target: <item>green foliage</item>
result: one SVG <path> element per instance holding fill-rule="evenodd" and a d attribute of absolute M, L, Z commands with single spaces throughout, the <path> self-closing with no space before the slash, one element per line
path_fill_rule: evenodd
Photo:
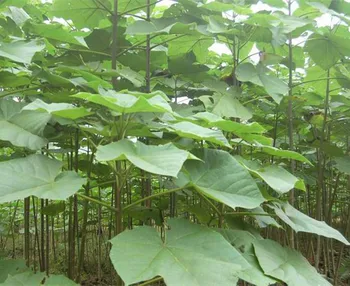
<path fill-rule="evenodd" d="M 342 249 L 337 243 L 349 244 L 347 230 L 349 211 L 348 205 L 350 126 L 349 5 L 343 1 L 297 1 L 267 0 L 262 4 L 255 0 L 179 0 L 165 5 L 156 0 L 69 0 L 37 1 L 7 0 L 0 3 L 0 246 L 8 256 L 17 256 L 16 240 L 24 241 L 23 254 L 28 265 L 58 273 L 67 272 L 69 278 L 30 272 L 20 260 L 0 260 L 0 283 L 7 285 L 73 285 L 90 275 L 83 270 L 96 271 L 99 285 L 121 285 L 118 276 L 127 284 L 140 283 L 146 285 L 163 279 L 167 285 L 234 285 L 243 281 L 260 286 L 283 282 L 289 285 L 330 285 L 303 257 L 315 253 L 312 258 L 316 268 L 335 281 L 339 278 L 334 249 Z M 117 275 L 103 264 L 103 255 L 108 255 L 109 247 L 103 247 L 106 230 L 113 246 L 109 254 Z M 332 17 L 332 23 L 320 26 L 320 17 Z M 56 270 L 50 263 L 65 265 Z M 47 259 L 50 248 L 55 259 Z"/>

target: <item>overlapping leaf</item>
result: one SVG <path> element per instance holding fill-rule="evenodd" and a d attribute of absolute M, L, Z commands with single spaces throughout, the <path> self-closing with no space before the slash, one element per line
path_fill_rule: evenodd
<path fill-rule="evenodd" d="M 237 66 L 236 73 L 237 79 L 243 82 L 247 82 L 248 81 L 260 86 L 264 87 L 268 94 L 274 99 L 276 103 L 280 103 L 284 95 L 286 95 L 288 91 L 288 87 L 286 83 L 285 83 L 280 79 L 273 75 L 269 74 L 269 72 L 261 63 L 256 66 L 250 63 L 244 63 Z"/>
<path fill-rule="evenodd" d="M 198 140 L 203 140 L 217 144 L 223 146 L 227 146 L 225 147 L 231 148 L 231 147 L 226 138 L 221 131 L 217 130 L 214 130 L 200 126 L 191 122 L 184 122 L 186 121 L 167 125 L 169 131 L 173 131 L 174 132 L 182 137 L 195 139 Z"/>
<path fill-rule="evenodd" d="M 259 177 L 263 180 L 273 189 L 279 193 L 283 194 L 289 191 L 294 188 L 297 188 L 305 191 L 306 189 L 303 181 L 296 177 L 280 166 L 275 165 L 263 166 L 258 163 L 259 162 L 246 160 L 240 157 L 236 157 L 250 172 Z"/>
<path fill-rule="evenodd" d="M 267 286 L 276 283 L 276 280 L 264 274 L 264 273 L 258 262 L 254 252 L 253 246 L 253 242 L 262 238 L 254 236 L 252 233 L 243 230 L 223 229 L 218 229 L 218 230 L 228 242 L 234 246 L 237 250 L 241 252 L 243 256 L 249 263 L 251 267 L 240 272 L 240 278 L 254 285 L 261 286 Z"/>
<path fill-rule="evenodd" d="M 26 147 L 33 150 L 39 149 L 47 143 L 46 139 L 42 137 L 44 128 L 51 117 L 48 113 L 39 113 L 32 111 L 21 111 L 23 104 L 10 100 L 3 100 L 0 101 L 0 140 L 10 141 L 14 146 Z"/>
<path fill-rule="evenodd" d="M 298 285 L 312 286 L 316 285 L 321 286 L 330 286 L 331 284 L 320 275 L 301 254 L 295 250 L 289 248 L 285 248 L 276 242 L 267 239 L 265 240 L 257 240 L 253 243 L 256 256 L 265 274 L 279 280 L 283 281 L 290 286 L 300 286 Z"/>
<path fill-rule="evenodd" d="M 35 40 L 27 41 L 21 40 L 17 40 L 9 43 L 0 41 L 0 57 L 3 57 L 11 60 L 12 61 L 21 63 L 30 64 L 35 53 L 39 52 L 43 50 L 45 46 L 42 40 Z"/>
<path fill-rule="evenodd" d="M 176 183 L 180 186 L 188 186 L 188 188 L 192 188 L 214 200 L 221 202 L 233 208 L 240 207 L 251 209 L 260 205 L 264 200 L 255 182 L 246 169 L 233 157 L 228 153 L 223 151 L 208 149 L 194 153 L 199 158 L 204 161 L 189 161 L 184 164 L 185 171 L 179 175 L 179 178 Z"/>

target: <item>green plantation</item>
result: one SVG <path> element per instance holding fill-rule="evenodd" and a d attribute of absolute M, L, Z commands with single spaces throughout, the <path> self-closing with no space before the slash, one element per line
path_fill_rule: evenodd
<path fill-rule="evenodd" d="M 273 285 L 303 286 L 350 285 L 350 2 L 343 0 L 101 0 L 0 0 L 0 285 L 51 285 L 228 286 Z"/>

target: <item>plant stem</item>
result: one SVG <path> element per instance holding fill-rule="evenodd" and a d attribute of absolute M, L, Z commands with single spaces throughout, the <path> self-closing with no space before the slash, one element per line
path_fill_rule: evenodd
<path fill-rule="evenodd" d="M 140 204 L 145 201 L 158 197 L 173 193 L 174 192 L 180 191 L 184 189 L 186 187 L 179 187 L 181 188 L 177 188 L 162 192 L 154 194 L 151 195 L 143 198 L 135 202 L 128 205 L 123 208 L 123 211 L 125 211 L 135 206 Z"/>
<path fill-rule="evenodd" d="M 289 33 L 288 47 L 289 53 L 289 79 L 288 84 L 289 88 L 288 109 L 287 113 L 288 121 L 288 129 L 289 145 L 289 149 L 294 152 L 294 138 L 293 115 L 293 103 L 292 99 L 293 95 L 293 68 L 292 70 L 293 56 L 292 35 L 293 34 Z M 295 241 L 294 232 L 292 228 L 288 228 L 289 236 L 290 247 L 295 249 Z M 295 192 L 294 188 L 289 191 L 289 203 L 294 207 L 295 199 Z M 291 173 L 294 174 L 295 172 L 295 162 L 292 158 L 290 162 Z M 288 0 L 288 10 L 289 16 L 291 16 L 292 10 L 291 6 L 292 4 L 292 0 Z"/>
<path fill-rule="evenodd" d="M 162 281 L 164 279 L 161 277 L 158 277 L 154 278 L 143 283 L 139 284 L 137 285 L 139 286 L 145 286 L 150 285 L 156 282 Z"/>

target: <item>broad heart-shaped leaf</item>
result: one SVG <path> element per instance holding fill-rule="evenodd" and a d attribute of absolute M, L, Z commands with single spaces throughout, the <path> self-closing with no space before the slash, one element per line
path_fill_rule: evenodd
<path fill-rule="evenodd" d="M 241 157 L 237 156 L 237 160 L 249 170 L 250 172 L 259 177 L 269 185 L 273 189 L 277 192 L 281 194 L 287 193 L 289 191 L 294 188 L 301 189 L 305 191 L 306 189 L 304 183 L 299 179 L 280 166 L 275 165 L 263 166 L 256 161 L 246 160 Z"/>
<path fill-rule="evenodd" d="M 97 27 L 101 19 L 107 18 L 108 13 L 108 9 L 111 9 L 111 5 L 110 1 L 106 0 L 101 0 L 97 1 L 93 0 L 54 0 L 52 7 L 52 15 L 57 17 L 61 17 L 67 20 L 71 19 L 77 28 L 92 28 Z"/>
<path fill-rule="evenodd" d="M 189 161 L 184 164 L 184 171 L 180 174 L 176 184 L 181 187 L 186 186 L 193 188 L 199 192 L 215 200 L 223 203 L 233 208 L 240 207 L 250 209 L 257 207 L 264 201 L 264 199 L 254 180 L 246 169 L 233 157 L 228 153 L 224 151 L 209 149 L 193 153 L 198 157 L 204 161 Z"/>
<path fill-rule="evenodd" d="M 26 272 L 14 275 L 9 275 L 5 282 L 1 284 L 0 285 L 9 286 L 34 286 L 38 285 L 57 286 L 62 285 L 69 286 L 78 285 L 73 281 L 62 275 L 53 275 L 51 274 L 48 278 L 45 273 L 38 273 L 34 274 L 31 270 Z"/>
<path fill-rule="evenodd" d="M 8 161 L 0 162 L 0 203 L 8 202 L 28 197 L 32 195 L 39 198 L 57 200 L 65 200 L 79 190 L 86 180 L 84 179 L 74 172 L 70 171 L 60 173 L 63 163 L 57 160 L 49 158 L 43 155 L 31 155 L 24 158 L 15 159 Z"/>
<path fill-rule="evenodd" d="M 88 110 L 83 107 L 77 107 L 71 104 L 65 103 L 54 103 L 48 104 L 38 98 L 31 103 L 25 106 L 24 106 L 22 110 L 41 110 L 45 111 L 50 114 L 56 115 L 57 116 L 74 120 L 91 114 Z"/>
<path fill-rule="evenodd" d="M 129 140 L 125 139 L 117 142 L 114 142 L 104 146 L 98 146 L 96 154 L 96 159 L 99 161 L 124 160 L 128 160 L 137 167 L 148 172 L 161 175 L 168 176 L 177 177 L 178 174 L 184 162 L 191 157 L 189 152 L 179 149 L 170 143 L 163 145 L 154 146 L 146 145 L 139 141 L 134 143 Z"/>
<path fill-rule="evenodd" d="M 289 248 L 285 248 L 276 242 L 266 239 L 264 240 L 255 240 L 253 243 L 256 256 L 265 274 L 285 282 L 289 286 L 330 286 L 331 284 L 320 275 L 298 251 Z"/>
<path fill-rule="evenodd" d="M 113 264 L 118 273 L 127 285 L 151 279 L 157 276 L 163 277 L 167 286 L 190 285 L 199 285 L 203 286 L 222 285 L 222 286 L 235 285 L 238 279 L 238 274 L 243 270 L 250 267 L 247 262 L 235 248 L 234 248 L 218 233 L 214 230 L 197 224 L 193 224 L 183 219 L 171 219 L 167 222 L 171 229 L 166 231 L 164 243 L 156 229 L 148 226 L 139 227 L 133 230 L 123 232 L 111 240 L 112 246 L 110 257 Z"/>
<path fill-rule="evenodd" d="M 297 232 L 303 232 L 312 233 L 326 237 L 335 239 L 349 246 L 350 244 L 339 231 L 327 225 L 325 222 L 316 220 L 304 214 L 293 207 L 287 203 L 283 203 L 277 204 L 277 203 L 271 208 L 273 208 L 277 216 L 281 219 L 293 229 Z"/>
<path fill-rule="evenodd" d="M 318 65 L 325 70 L 331 68 L 339 59 L 343 58 L 349 54 L 350 50 L 350 39 L 343 38 L 332 34 L 322 35 L 316 34 L 312 34 L 308 39 L 305 45 L 305 49 L 309 54 L 312 60 Z"/>
<path fill-rule="evenodd" d="M 44 49 L 45 46 L 42 40 L 32 40 L 30 41 L 18 40 L 9 43 L 1 42 L 0 40 L 0 57 L 4 57 L 16 62 L 28 64 L 30 64 L 35 53 L 40 51 Z"/>
<path fill-rule="evenodd" d="M 151 112 L 172 112 L 171 108 L 167 101 L 165 94 L 159 91 L 147 94 L 134 94 L 120 93 L 110 90 L 102 95 L 100 94 L 94 94 L 82 92 L 72 96 L 74 97 L 84 99 L 91 102 L 104 106 L 112 110 L 122 113 Z"/>
<path fill-rule="evenodd" d="M 227 146 L 225 147 L 231 148 L 231 146 L 228 142 L 226 138 L 220 130 L 214 130 L 200 126 L 191 122 L 189 122 L 183 121 L 185 122 L 181 122 L 167 125 L 169 131 L 172 131 L 182 137 L 195 139 L 198 140 L 204 140 L 223 146 Z"/>
<path fill-rule="evenodd" d="M 0 140 L 10 141 L 13 145 L 21 147 L 26 147 L 33 150 L 37 150 L 44 146 L 47 142 L 46 139 L 42 138 L 43 131 L 47 123 L 51 119 L 51 115 L 44 113 L 39 113 L 32 111 L 21 111 L 23 104 L 10 100 L 4 99 L 0 101 Z"/>
<path fill-rule="evenodd" d="M 250 268 L 243 270 L 240 274 L 240 278 L 254 285 L 259 286 L 266 286 L 271 285 L 277 282 L 277 281 L 265 275 L 256 258 L 253 247 L 253 242 L 261 238 L 255 236 L 251 233 L 247 231 L 234 229 L 217 229 L 229 243 L 233 245 L 237 250 L 241 252 L 244 258 L 248 261 L 251 266 Z"/>
<path fill-rule="evenodd" d="M 243 82 L 251 82 L 259 86 L 264 87 L 268 94 L 273 98 L 276 103 L 280 103 L 284 95 L 288 93 L 288 88 L 287 84 L 275 76 L 268 74 L 269 70 L 261 64 L 259 64 L 256 66 L 250 63 L 243 63 L 238 66 L 236 70 L 236 75 L 237 79 Z"/>

